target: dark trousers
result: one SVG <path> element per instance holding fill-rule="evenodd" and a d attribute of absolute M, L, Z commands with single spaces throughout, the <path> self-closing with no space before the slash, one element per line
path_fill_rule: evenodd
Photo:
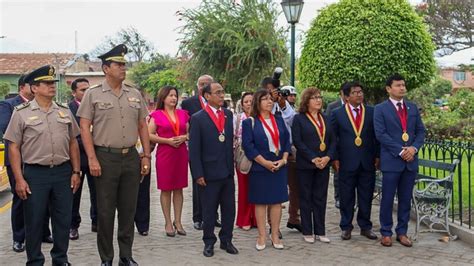
<path fill-rule="evenodd" d="M 139 186 L 139 188 L 135 218 L 134 217 L 136 229 L 140 232 L 144 232 L 149 231 L 150 217 L 150 185 L 151 173 L 145 176 L 144 176 L 142 181 Z"/>
<path fill-rule="evenodd" d="M 357 212 L 357 222 L 361 230 L 372 230 L 371 211 L 372 201 L 375 183 L 375 171 L 367 171 L 360 165 L 358 169 L 354 171 L 340 171 L 339 180 L 340 202 L 340 215 L 341 213 L 340 228 L 343 230 L 352 230 L 353 228 L 352 222 L 354 215 L 354 210 L 356 195 L 357 194 L 358 211 Z"/>
<path fill-rule="evenodd" d="M 299 182 L 300 206 L 301 223 L 303 230 L 303 235 L 325 235 L 325 219 L 327 199 L 327 195 L 329 180 L 329 167 L 322 170 L 318 169 L 297 169 L 297 174 Z"/>
<path fill-rule="evenodd" d="M 340 200 L 339 180 L 339 173 L 334 171 L 333 176 L 334 195 L 335 202 L 336 201 Z"/>
<path fill-rule="evenodd" d="M 221 217 L 222 227 L 219 233 L 219 238 L 222 243 L 228 243 L 232 241 L 234 220 L 235 220 L 235 187 L 233 178 L 230 177 L 226 179 L 215 181 L 208 181 L 206 186 L 199 186 L 199 193 L 202 205 L 203 229 L 203 240 L 206 245 L 214 245 L 217 239 L 214 233 L 217 209 L 220 204 L 221 208 Z"/>
<path fill-rule="evenodd" d="M 404 172 L 383 172 L 382 187 L 382 195 L 380 207 L 380 216 L 381 232 L 382 236 L 391 236 L 392 234 L 393 221 L 392 216 L 394 197 L 397 191 L 398 203 L 398 213 L 397 211 L 398 222 L 395 230 L 397 235 L 407 235 L 408 223 L 410 218 L 410 214 L 412 193 L 417 172 L 413 171 L 409 171 L 405 168 Z"/>
<path fill-rule="evenodd" d="M 81 167 L 81 183 L 79 188 L 74 195 L 74 198 L 72 212 L 71 229 L 78 229 L 80 225 L 81 221 L 80 210 L 80 205 L 82 193 L 82 190 L 85 179 L 87 179 L 89 189 L 90 197 L 90 212 L 89 210 L 92 225 L 97 225 L 97 214 L 96 197 L 96 193 L 94 177 L 89 173 L 89 168 L 86 164 L 85 166 Z"/>
<path fill-rule="evenodd" d="M 289 204 L 288 213 L 289 215 L 288 222 L 294 224 L 300 224 L 300 218 L 298 213 L 299 209 L 299 195 L 298 180 L 296 172 L 296 162 L 292 161 L 289 162 L 288 172 Z"/>
<path fill-rule="evenodd" d="M 43 231 L 44 221 L 49 206 L 51 210 L 51 217 L 54 240 L 53 248 L 51 249 L 52 265 L 66 263 L 68 260 L 67 253 L 69 242 L 69 231 L 71 219 L 73 196 L 71 188 L 71 178 L 72 168 L 69 162 L 56 167 L 52 168 L 39 166 L 25 165 L 24 170 L 25 179 L 29 186 L 32 192 L 24 202 L 25 227 L 26 239 L 27 265 L 43 265 L 45 260 L 44 256 L 41 251 L 41 246 L 43 235 Z"/>
<path fill-rule="evenodd" d="M 199 192 L 199 186 L 195 181 L 193 178 L 192 183 L 192 192 L 193 212 L 193 222 L 201 222 L 203 221 L 203 217 L 202 212 L 203 212 Z M 218 220 L 219 216 L 216 208 L 216 220 Z"/>
<path fill-rule="evenodd" d="M 13 240 L 14 241 L 23 243 L 25 240 L 25 235 L 24 208 L 24 202 L 18 196 L 15 189 L 16 184 L 13 172 L 10 166 L 6 166 L 8 176 L 12 194 L 13 194 L 11 212 L 11 221 Z M 43 227 L 43 238 L 50 236 L 51 232 L 49 228 L 49 224 L 50 212 L 48 207 L 44 220 Z"/>
<path fill-rule="evenodd" d="M 96 155 L 101 166 L 101 176 L 95 178 L 97 196 L 98 226 L 97 241 L 99 254 L 102 261 L 106 261 L 113 260 L 114 256 L 113 240 L 114 230 L 114 222 L 116 211 L 118 212 L 118 237 L 119 254 L 120 258 L 128 257 L 132 257 L 132 248 L 134 237 L 134 220 L 137 203 L 140 178 L 140 161 L 138 153 L 134 148 L 126 154 L 119 154 L 100 151 L 96 150 Z"/>

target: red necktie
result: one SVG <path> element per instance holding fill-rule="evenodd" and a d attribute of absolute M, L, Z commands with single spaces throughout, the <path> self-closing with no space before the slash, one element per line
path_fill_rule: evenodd
<path fill-rule="evenodd" d="M 355 119 L 355 123 L 358 130 L 360 128 L 361 118 L 359 111 L 360 111 L 359 108 L 354 108 L 353 110 L 355 111 L 356 115 Z"/>

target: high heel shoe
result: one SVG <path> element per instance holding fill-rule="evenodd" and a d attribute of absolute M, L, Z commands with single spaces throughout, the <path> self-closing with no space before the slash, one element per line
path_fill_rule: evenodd
<path fill-rule="evenodd" d="M 259 238 L 257 238 L 256 244 L 255 248 L 256 246 L 257 251 L 261 251 L 265 249 L 266 247 L 265 240 L 264 240 L 262 245 L 259 244 Z"/>
<path fill-rule="evenodd" d="M 272 239 L 271 241 L 272 245 L 275 249 L 282 250 L 284 249 L 284 245 L 281 243 L 274 243 Z"/>
<path fill-rule="evenodd" d="M 178 229 L 174 221 L 173 224 L 173 225 L 178 235 L 185 236 L 187 235 L 186 231 L 184 229 L 180 230 Z"/>
<path fill-rule="evenodd" d="M 176 233 L 173 227 L 173 231 L 171 232 L 166 231 L 166 224 L 165 226 L 165 230 L 166 236 L 171 237 L 175 237 Z"/>

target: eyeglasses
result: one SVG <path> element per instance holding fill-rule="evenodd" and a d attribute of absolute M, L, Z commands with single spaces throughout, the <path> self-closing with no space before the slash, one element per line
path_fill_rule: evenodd
<path fill-rule="evenodd" d="M 364 94 L 362 90 L 358 90 L 360 91 L 353 91 L 349 94 L 354 95 L 363 95 Z"/>
<path fill-rule="evenodd" d="M 313 95 L 315 96 L 312 96 L 308 99 L 321 100 L 324 98 L 321 96 Z"/>

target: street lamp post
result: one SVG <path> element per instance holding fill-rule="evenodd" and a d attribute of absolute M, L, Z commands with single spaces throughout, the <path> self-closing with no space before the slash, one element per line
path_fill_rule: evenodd
<path fill-rule="evenodd" d="M 298 23 L 304 4 L 303 0 L 283 0 L 281 3 L 282 8 L 288 23 L 291 25 L 291 39 L 290 62 L 290 85 L 294 87 L 295 75 L 295 24 Z"/>

